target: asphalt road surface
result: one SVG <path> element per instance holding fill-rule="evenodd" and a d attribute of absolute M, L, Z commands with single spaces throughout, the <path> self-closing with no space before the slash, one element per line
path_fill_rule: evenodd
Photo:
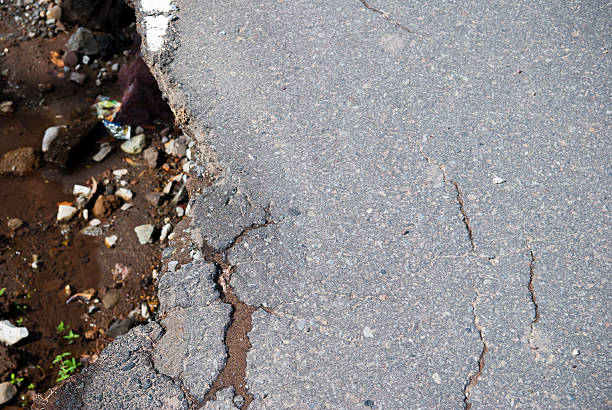
<path fill-rule="evenodd" d="M 554 1 L 489 2 L 348 0 L 328 1 L 226 1 L 176 0 L 176 10 L 150 6 L 139 12 L 139 24 L 145 35 L 145 56 L 186 130 L 198 143 L 200 162 L 196 170 L 214 183 L 192 197 L 191 247 L 211 247 L 224 261 L 195 261 L 164 277 L 159 291 L 165 318 L 119 340 L 96 366 L 59 391 L 58 398 L 77 407 L 189 407 L 209 398 L 207 393 L 232 354 L 238 374 L 248 395 L 225 389 L 207 407 L 250 404 L 250 408 L 608 408 L 612 406 L 610 339 L 610 172 L 611 166 L 610 35 L 611 7 L 604 2 Z M 157 48 L 153 21 L 172 15 L 164 45 Z M 229 325 L 246 328 L 251 348 L 225 337 Z M 127 371 L 117 357 L 126 350 L 147 356 Z M 157 376 L 148 391 L 130 380 L 146 378 L 147 371 Z"/>

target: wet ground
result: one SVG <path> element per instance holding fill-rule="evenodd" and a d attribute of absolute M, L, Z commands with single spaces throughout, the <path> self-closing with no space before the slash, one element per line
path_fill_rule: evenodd
<path fill-rule="evenodd" d="M 181 165 L 177 159 L 168 158 L 163 168 L 148 168 L 141 155 L 128 155 L 119 148 L 119 142 L 107 134 L 100 134 L 96 142 L 80 154 L 71 168 L 65 168 L 41 161 L 42 165 L 26 176 L 0 175 L 0 319 L 28 329 L 29 336 L 11 347 L 0 346 L 0 382 L 13 381 L 20 393 L 6 405 L 21 406 L 29 403 L 34 392 L 41 393 L 58 383 L 60 364 L 54 361 L 58 355 L 76 359 L 79 368 L 95 360 L 98 354 L 112 339 L 107 332 L 112 323 L 131 317 L 144 322 L 156 308 L 154 272 L 159 269 L 162 245 L 158 240 L 144 246 L 139 243 L 133 227 L 144 224 L 153 224 L 158 228 L 167 223 L 176 224 L 180 219 L 175 208 L 167 202 L 155 207 L 144 198 L 147 193 L 160 191 Z M 63 54 L 71 31 L 48 38 L 37 37 L 23 41 L 7 38 L 6 33 L 14 28 L 7 19 L 8 13 L 4 13 L 0 25 L 3 55 L 0 59 L 0 101 L 13 101 L 13 112 L 0 116 L 0 157 L 9 151 L 23 147 L 32 147 L 39 152 L 44 131 L 50 126 L 70 124 L 76 116 L 88 115 L 97 96 L 101 95 L 121 100 L 120 88 L 113 78 L 95 86 L 96 70 L 85 65 L 79 70 L 89 76 L 84 86 L 68 81 L 66 72 L 52 52 Z M 93 186 L 93 176 L 101 194 L 125 187 L 133 191 L 132 207 L 126 210 L 116 209 L 94 229 L 95 237 L 80 232 L 90 224 L 91 210 L 87 221 L 81 211 L 67 223 L 57 223 L 58 202 L 76 202 L 72 191 L 75 184 Z M 107 60 L 98 61 L 112 73 L 111 64 L 128 64 L 138 56 L 127 40 L 122 51 Z M 168 123 L 142 124 L 150 146 L 161 146 L 160 130 L 173 135 Z M 90 158 L 102 141 L 114 144 L 114 151 L 100 163 Z M 124 30 L 125 38 L 137 44 L 135 29 Z M 118 239 L 114 247 L 106 247 L 105 238 L 115 234 Z M 127 169 L 126 175 L 116 176 L 112 170 Z M 23 221 L 20 227 L 8 223 L 15 218 Z"/>

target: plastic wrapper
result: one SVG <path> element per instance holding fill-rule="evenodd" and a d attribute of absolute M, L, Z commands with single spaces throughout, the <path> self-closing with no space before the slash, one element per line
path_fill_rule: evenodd
<path fill-rule="evenodd" d="M 94 105 L 98 119 L 107 121 L 112 122 L 117 114 L 121 108 L 121 103 L 115 100 L 112 100 L 107 97 L 103 97 L 98 101 Z"/>
<path fill-rule="evenodd" d="M 129 140 L 131 137 L 131 127 L 128 125 L 123 125 L 109 121 L 103 119 L 102 123 L 109 133 L 112 136 L 116 139 L 121 140 Z"/>

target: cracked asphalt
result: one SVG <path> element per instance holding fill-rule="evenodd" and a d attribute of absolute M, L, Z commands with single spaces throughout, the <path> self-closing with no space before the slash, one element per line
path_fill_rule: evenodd
<path fill-rule="evenodd" d="M 190 263 L 160 279 L 161 320 L 133 331 L 113 344 L 101 360 L 54 394 L 50 401 L 68 408 L 168 408 L 248 406 L 252 408 L 604 408 L 612 406 L 610 339 L 610 232 L 610 5 L 602 2 L 519 1 L 501 5 L 479 0 L 464 4 L 447 1 L 214 1 L 178 0 L 164 49 L 144 54 L 187 133 L 198 142 L 201 174 L 214 183 L 192 198 L 191 247 L 206 249 L 207 260 Z M 247 357 L 236 361 L 234 385 L 222 387 L 218 379 L 231 353 Z M 246 331 L 240 349 L 225 334 L 235 325 Z M 142 359 L 128 369 L 118 358 L 126 349 Z"/>

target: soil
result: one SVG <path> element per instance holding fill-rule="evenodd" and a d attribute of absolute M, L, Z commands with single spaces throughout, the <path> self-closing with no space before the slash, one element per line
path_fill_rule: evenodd
<path fill-rule="evenodd" d="M 181 219 L 167 201 L 154 207 L 144 199 L 147 193 L 160 191 L 171 177 L 179 173 L 180 165 L 178 158 L 162 158 L 163 167 L 150 169 L 141 155 L 128 155 L 119 149 L 120 142 L 108 135 L 101 135 L 98 141 L 114 144 L 115 150 L 99 164 L 90 158 L 96 150 L 96 143 L 69 169 L 46 163 L 25 176 L 0 175 L 0 319 L 28 328 L 29 336 L 15 345 L 7 347 L 0 345 L 0 382 L 10 381 L 12 374 L 20 392 L 7 406 L 26 406 L 35 392 L 41 393 L 57 384 L 58 364 L 52 363 L 57 355 L 67 352 L 83 367 L 96 360 L 98 354 L 112 339 L 105 334 L 112 322 L 132 316 L 144 322 L 156 307 L 155 270 L 160 271 L 162 245 L 159 240 L 141 246 L 134 231 L 135 226 L 151 223 L 158 228 L 169 221 L 174 227 Z M 44 37 L 36 37 L 22 41 L 11 35 L 13 10 L 0 5 L 0 52 L 0 70 L 4 74 L 0 78 L 0 101 L 13 100 L 14 113 L 0 117 L 0 157 L 16 148 L 31 147 L 40 153 L 42 137 L 47 127 L 67 124 L 91 110 L 91 106 L 99 94 L 121 101 L 120 89 L 113 77 L 99 86 L 95 85 L 97 71 L 86 64 L 79 70 L 89 78 L 83 87 L 68 80 L 69 73 L 52 61 L 50 52 L 55 51 L 61 57 L 73 28 Z M 116 209 L 108 218 L 100 218 L 102 234 L 92 237 L 79 232 L 89 225 L 81 210 L 67 223 L 57 223 L 58 202 L 76 202 L 72 191 L 74 184 L 93 186 L 93 177 L 96 181 L 99 195 L 125 185 L 134 192 L 133 206 L 126 210 Z M 134 27 L 124 30 L 125 47 L 110 59 L 98 62 L 110 72 L 112 63 L 127 64 L 137 58 L 137 52 L 130 45 L 139 43 Z M 172 124 L 156 122 L 142 125 L 150 146 L 161 147 L 160 131 Z M 105 236 L 118 236 L 116 247 L 108 248 L 105 244 Z M 113 307 L 102 302 L 108 294 L 117 300 Z M 127 168 L 127 175 L 118 178 L 111 171 Z M 24 222 L 19 228 L 7 222 L 17 217 Z M 80 336 L 69 340 L 70 331 Z M 65 329 L 57 331 L 61 322 Z"/>

